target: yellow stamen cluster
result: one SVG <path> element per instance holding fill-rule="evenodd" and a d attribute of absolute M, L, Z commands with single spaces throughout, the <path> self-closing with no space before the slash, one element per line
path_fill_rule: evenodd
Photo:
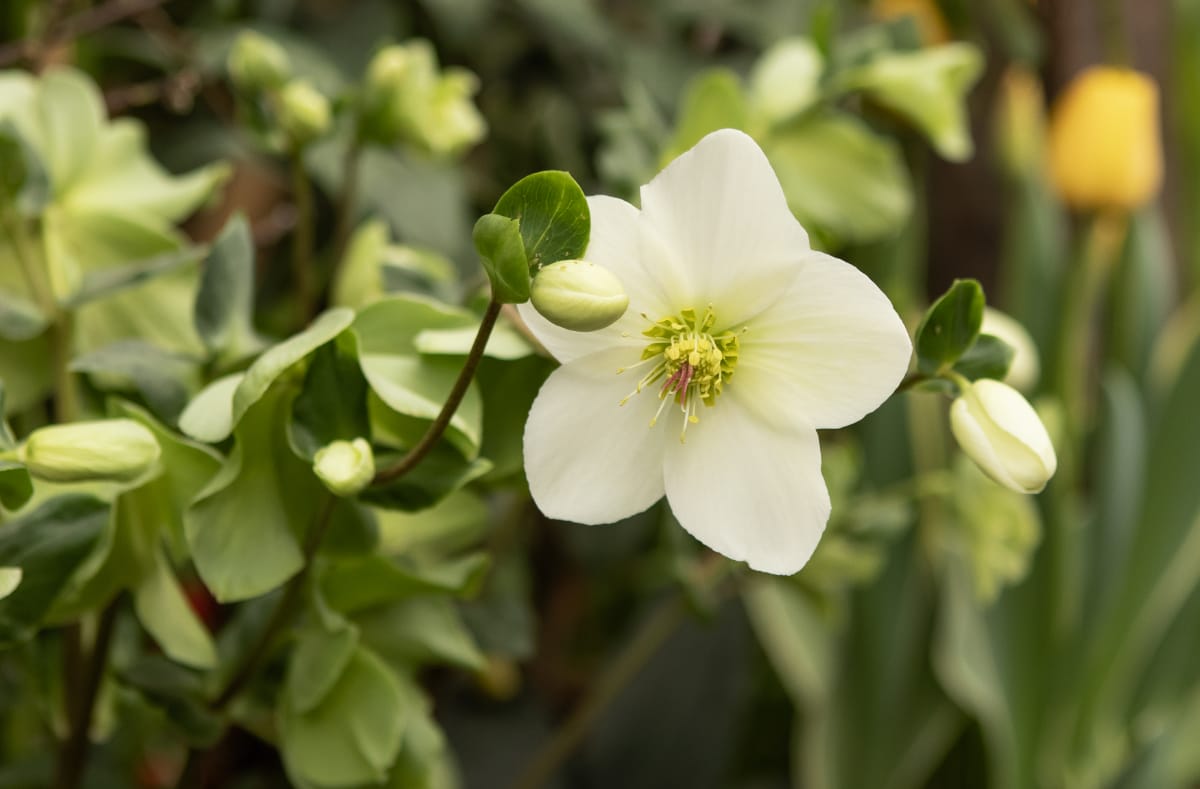
<path fill-rule="evenodd" d="M 663 379 L 658 396 L 662 402 L 650 425 L 654 427 L 669 399 L 679 405 L 685 417 L 681 442 L 685 437 L 688 424 L 699 422 L 696 412 L 699 401 L 711 407 L 736 368 L 740 336 L 732 331 L 713 333 L 716 318 L 710 305 L 699 318 L 692 308 L 683 310 L 676 316 L 655 321 L 642 334 L 651 340 L 642 353 L 638 366 L 650 364 L 652 369 L 641 378 L 633 392 L 621 401 L 621 406 L 645 388 Z"/>

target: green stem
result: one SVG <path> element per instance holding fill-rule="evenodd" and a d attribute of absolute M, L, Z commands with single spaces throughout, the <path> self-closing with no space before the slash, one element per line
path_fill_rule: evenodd
<path fill-rule="evenodd" d="M 2 224 L 19 264 L 24 278 L 37 306 L 49 322 L 49 333 L 55 397 L 55 419 L 61 423 L 74 419 L 78 409 L 73 377 L 69 368 L 73 342 L 72 315 L 58 304 L 45 269 L 31 248 L 24 220 L 10 209 L 4 212 Z"/>
<path fill-rule="evenodd" d="M 88 758 L 90 741 L 89 736 L 96 701 L 108 660 L 117 610 L 117 601 L 113 600 L 101 613 L 90 656 L 76 684 L 76 692 L 73 697 L 68 697 L 69 732 L 60 752 L 55 783 L 56 789 L 76 789 L 81 786 Z M 77 629 L 80 625 L 76 624 L 71 627 Z"/>
<path fill-rule="evenodd" d="M 555 734 L 535 755 L 513 784 L 513 789 L 539 789 L 551 779 L 582 741 L 592 726 L 620 693 L 639 673 L 686 618 L 687 610 L 684 594 L 677 594 L 661 604 L 641 625 L 633 637 L 607 667 L 589 693 Z M 719 582 L 724 579 L 731 565 L 720 556 L 713 553 L 701 568 L 693 591 L 715 590 Z"/>
<path fill-rule="evenodd" d="M 363 150 L 363 144 L 356 133 L 354 138 L 345 151 L 342 167 L 342 182 L 336 202 L 335 217 L 335 230 L 332 260 L 333 269 L 335 276 L 346 250 L 352 230 L 356 207 L 359 179 L 360 161 Z"/>
<path fill-rule="evenodd" d="M 291 259 L 293 282 L 296 292 L 298 325 L 304 326 L 311 320 L 316 311 L 318 294 L 313 258 L 314 240 L 314 203 L 312 187 L 305 170 L 302 150 L 294 150 L 291 155 L 290 166 L 296 214 L 296 222 L 292 238 Z"/>
<path fill-rule="evenodd" d="M 304 561 L 301 571 L 289 581 L 279 602 L 257 641 L 246 654 L 241 664 L 221 691 L 214 699 L 210 706 L 215 712 L 224 709 L 244 688 L 255 675 L 270 652 L 276 638 L 293 616 L 295 607 L 299 601 L 314 558 L 329 527 L 337 499 L 329 494 L 309 531 L 303 551 Z"/>
<path fill-rule="evenodd" d="M 1125 33 L 1122 4 L 1123 0 L 1105 0 L 1101 4 L 1100 12 L 1103 42 L 1107 62 L 1114 65 L 1128 65 L 1131 60 L 1128 42 Z"/>
<path fill-rule="evenodd" d="M 469 387 L 500 313 L 502 305 L 493 299 L 489 304 L 483 316 L 474 341 L 458 377 L 440 412 L 421 439 L 396 463 L 378 472 L 371 484 L 383 484 L 402 477 L 423 460 L 448 428 Z"/>

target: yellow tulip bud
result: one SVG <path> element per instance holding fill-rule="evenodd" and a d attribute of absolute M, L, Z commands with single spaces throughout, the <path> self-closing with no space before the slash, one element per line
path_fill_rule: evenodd
<path fill-rule="evenodd" d="M 1093 66 L 1081 73 L 1065 88 L 1052 113 L 1049 141 L 1050 171 L 1053 184 L 1066 202 L 1075 208 L 1134 210 L 1154 198 L 1160 188 L 1163 168 L 1159 126 L 1159 97 L 1157 84 L 1149 76 L 1129 69 Z"/>
<path fill-rule="evenodd" d="M 372 449 L 369 443 L 363 438 L 356 438 L 352 441 L 335 441 L 319 449 L 314 456 L 313 470 L 329 490 L 338 496 L 353 496 L 369 485 L 375 474 L 375 467 Z"/>
<path fill-rule="evenodd" d="M 961 393 L 951 406 L 950 419 L 952 431 L 961 448 L 982 470 L 1000 484 L 1022 493 L 1035 493 L 1041 491 L 1057 469 L 1057 458 L 1046 428 L 1029 402 L 1013 388 L 998 381 L 982 379 L 972 383 L 963 380 L 959 382 Z"/>
<path fill-rule="evenodd" d="M 55 482 L 99 481 L 131 481 L 149 471 L 158 460 L 161 450 L 152 432 L 138 422 L 128 419 L 113 419 L 48 426 L 33 431 L 18 451 L 18 457 L 34 477 Z"/>
<path fill-rule="evenodd" d="M 546 319 L 559 326 L 575 331 L 594 331 L 612 324 L 622 316 L 628 306 L 628 297 L 619 279 L 608 269 L 583 260 L 566 260 L 547 265 L 537 272 L 531 285 L 530 300 L 534 308 Z"/>

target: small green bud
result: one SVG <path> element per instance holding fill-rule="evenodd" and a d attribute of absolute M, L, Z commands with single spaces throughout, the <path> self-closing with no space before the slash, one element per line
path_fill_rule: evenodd
<path fill-rule="evenodd" d="M 108 481 L 126 482 L 136 479 L 151 469 L 159 458 L 161 449 L 152 432 L 138 422 L 128 419 L 110 419 L 49 426 L 33 431 L 18 451 L 18 456 L 34 477 L 53 482 Z"/>
<path fill-rule="evenodd" d="M 291 64 L 285 51 L 274 41 L 258 33 L 248 31 L 239 35 L 230 51 L 227 61 L 227 69 L 234 84 L 239 90 L 253 94 L 281 88 L 291 76 Z"/>
<path fill-rule="evenodd" d="M 282 130 L 289 141 L 296 146 L 303 146 L 322 136 L 328 132 L 331 126 L 331 111 L 328 99 L 305 80 L 292 80 L 282 90 L 279 95 L 279 122 Z"/>
<path fill-rule="evenodd" d="M 352 441 L 337 440 L 319 449 L 314 456 L 313 470 L 329 490 L 338 496 L 353 496 L 369 485 L 375 474 L 375 467 L 373 454 L 370 444 L 363 438 L 356 438 Z"/>
<path fill-rule="evenodd" d="M 593 331 L 606 327 L 619 319 L 628 307 L 628 297 L 619 279 L 607 269 L 584 260 L 564 260 L 545 266 L 536 273 L 531 288 L 531 303 L 542 316 L 556 325 L 575 331 Z"/>

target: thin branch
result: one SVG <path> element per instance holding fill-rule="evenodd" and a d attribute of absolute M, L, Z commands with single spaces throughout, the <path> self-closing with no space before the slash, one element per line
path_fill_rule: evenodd
<path fill-rule="evenodd" d="M 0 46 L 0 66 L 7 66 L 23 59 L 33 58 L 39 50 L 63 44 L 164 4 L 170 0 L 111 0 L 106 3 L 70 17 L 54 28 L 49 35 L 39 39 L 28 38 Z"/>
<path fill-rule="evenodd" d="M 403 476 L 422 461 L 445 432 L 462 401 L 474 376 L 502 307 L 499 302 L 492 300 L 487 307 L 473 343 L 459 375 L 439 414 L 419 441 L 395 464 L 378 472 L 372 483 L 376 485 L 387 483 Z"/>

